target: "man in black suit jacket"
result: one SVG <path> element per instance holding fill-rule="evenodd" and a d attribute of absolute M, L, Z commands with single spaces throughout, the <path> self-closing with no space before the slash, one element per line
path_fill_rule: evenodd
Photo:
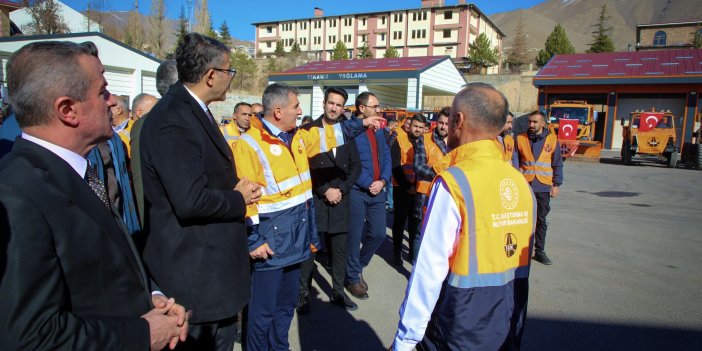
<path fill-rule="evenodd" d="M 224 100 L 235 71 L 230 65 L 228 48 L 220 42 L 196 33 L 187 34 L 176 50 L 176 62 L 180 81 L 172 85 L 167 93 L 153 108 L 144 123 L 140 138 L 142 173 L 145 202 L 145 226 L 146 236 L 143 255 L 147 268 L 160 288 L 193 311 L 188 339 L 183 346 L 188 349 L 205 350 L 232 350 L 236 332 L 235 316 L 248 301 L 250 293 L 250 275 L 245 220 L 246 205 L 256 201 L 261 195 L 260 186 L 246 179 L 238 179 L 231 151 L 219 130 L 207 106 L 210 102 Z"/>
<path fill-rule="evenodd" d="M 116 101 L 106 89 L 104 71 L 94 43 L 36 42 L 23 47 L 12 56 L 7 66 L 10 98 L 23 134 L 0 164 L 0 343 L 4 350 L 132 350 L 161 349 L 170 343 L 171 348 L 188 334 L 184 308 L 158 294 L 151 296 L 149 281 L 126 229 L 110 207 L 104 185 L 97 177 L 85 157 L 91 149 L 113 135 L 109 111 Z"/>
<path fill-rule="evenodd" d="M 356 146 L 352 139 L 348 139 L 343 144 L 328 151 L 316 155 L 309 160 L 311 176 L 313 187 L 317 228 L 327 244 L 327 252 L 331 255 L 332 263 L 332 280 L 333 290 L 331 302 L 351 311 L 355 310 L 359 307 L 344 292 L 344 285 L 346 258 L 346 244 L 350 209 L 348 196 L 352 186 L 360 174 L 361 170 L 361 164 Z M 324 106 L 324 114 L 314 121 L 302 126 L 303 130 L 316 127 L 323 131 L 325 124 L 334 125 L 338 132 L 337 138 L 344 138 L 341 129 L 340 121 L 344 120 L 343 111 L 348 95 L 344 89 L 331 87 L 325 91 Z M 308 260 L 302 263 L 301 267 L 300 288 L 297 308 L 298 314 L 306 314 L 310 312 L 309 296 L 312 274 L 315 266 L 313 254 Z"/>

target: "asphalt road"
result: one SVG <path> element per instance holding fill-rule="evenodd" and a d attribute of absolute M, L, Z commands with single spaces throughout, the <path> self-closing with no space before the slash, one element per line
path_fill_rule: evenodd
<path fill-rule="evenodd" d="M 560 197 L 552 201 L 546 251 L 555 263 L 551 266 L 532 264 L 529 312 L 523 346 L 525 350 L 675 350 L 702 349 L 702 172 L 683 169 L 670 169 L 654 164 L 622 166 L 612 159 L 605 159 L 600 163 L 566 162 L 565 181 Z M 389 236 L 363 275 L 370 285 L 368 300 L 358 302 L 360 309 L 350 313 L 328 302 L 331 291 L 329 275 L 320 264 L 313 285 L 315 290 L 311 315 L 295 317 L 290 333 L 291 346 L 296 350 L 380 350 L 390 345 L 397 326 L 399 307 L 403 299 L 411 265 L 406 262 L 400 271 L 390 266 L 391 245 Z"/>

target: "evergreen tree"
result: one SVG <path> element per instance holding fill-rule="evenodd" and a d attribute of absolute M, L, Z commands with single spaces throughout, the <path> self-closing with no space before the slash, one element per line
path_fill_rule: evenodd
<path fill-rule="evenodd" d="M 278 40 L 280 41 L 276 42 L 276 48 L 274 52 L 275 56 L 278 58 L 282 58 L 286 56 L 286 53 L 284 48 L 284 44 L 282 40 Z"/>
<path fill-rule="evenodd" d="M 389 49 L 387 49 L 383 56 L 385 58 L 395 58 L 399 57 L 399 53 L 398 52 L 395 48 L 391 46 Z"/>
<path fill-rule="evenodd" d="M 366 41 L 364 41 L 362 46 L 359 48 L 357 50 L 356 58 L 361 59 L 365 59 L 372 58 L 372 53 Z"/>
<path fill-rule="evenodd" d="M 510 70 L 518 72 L 521 71 L 521 67 L 529 62 L 527 50 L 526 35 L 524 31 L 523 17 L 520 12 L 519 19 L 512 46 L 507 55 L 505 63 L 509 65 Z"/>
<path fill-rule="evenodd" d="M 572 54 L 576 52 L 568 37 L 563 26 L 561 24 L 557 24 L 546 40 L 544 49 L 540 50 L 537 56 L 536 61 L 537 65 L 540 67 L 544 66 L 554 55 L 563 54 Z"/>
<path fill-rule="evenodd" d="M 469 54 L 468 61 L 477 69 L 482 73 L 483 70 L 489 67 L 497 65 L 499 63 L 500 55 L 498 48 L 492 46 L 491 42 L 485 33 L 481 33 L 469 47 Z"/>
<path fill-rule="evenodd" d="M 223 22 L 219 29 L 219 37 L 221 42 L 228 46 L 232 45 L 231 44 L 231 35 L 227 24 L 225 20 Z"/>
<path fill-rule="evenodd" d="M 253 59 L 252 59 L 244 52 L 236 50 L 232 54 L 230 58 L 231 67 L 236 69 L 237 73 L 234 79 L 232 86 L 236 86 L 240 89 L 244 89 L 250 87 L 253 82 L 257 72 L 257 66 Z"/>
<path fill-rule="evenodd" d="M 598 23 L 592 26 L 596 28 L 596 30 L 592 32 L 593 36 L 593 41 L 590 45 L 590 48 L 586 51 L 589 53 L 612 52 L 616 50 L 612 40 L 607 33 L 611 31 L 612 27 L 607 27 L 607 21 L 610 17 L 606 15 L 606 4 L 603 4 L 599 18 Z"/>
<path fill-rule="evenodd" d="M 300 57 L 302 53 L 301 49 L 297 41 L 296 40 L 293 44 L 293 45 L 290 52 L 290 56 L 296 58 Z"/>
<path fill-rule="evenodd" d="M 349 59 L 348 50 L 346 46 L 342 41 L 338 41 L 336 44 L 332 53 L 331 60 L 347 60 Z"/>
<path fill-rule="evenodd" d="M 698 30 L 698 31 L 694 33 L 693 32 L 694 36 L 691 42 L 691 45 L 697 49 L 698 49 L 702 48 L 702 30 Z"/>
<path fill-rule="evenodd" d="M 211 38 L 216 40 L 220 40 L 220 38 L 218 34 L 214 29 L 212 25 L 212 23 L 210 20 L 210 26 L 205 35 Z"/>
<path fill-rule="evenodd" d="M 185 7 L 181 6 L 181 12 L 179 17 L 178 24 L 177 35 L 176 33 L 177 38 L 175 46 L 177 48 L 184 39 L 185 36 L 188 32 L 188 23 L 184 13 L 184 8 Z"/>

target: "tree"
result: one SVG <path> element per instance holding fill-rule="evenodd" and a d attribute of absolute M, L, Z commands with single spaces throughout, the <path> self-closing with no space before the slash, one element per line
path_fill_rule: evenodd
<path fill-rule="evenodd" d="M 356 58 L 361 59 L 365 59 L 372 58 L 373 55 L 366 41 L 364 41 L 362 46 L 359 48 L 357 50 Z"/>
<path fill-rule="evenodd" d="M 157 58 L 161 59 L 165 57 L 166 49 L 165 47 L 166 43 L 166 32 L 167 28 L 166 17 L 166 9 L 165 0 L 152 0 L 150 14 L 148 19 L 151 27 L 151 33 L 149 40 L 151 51 Z"/>
<path fill-rule="evenodd" d="M 22 7 L 26 8 L 32 19 L 32 23 L 27 27 L 23 28 L 23 31 L 28 34 L 61 34 L 70 32 L 61 12 L 60 2 L 55 0 L 22 0 Z"/>
<path fill-rule="evenodd" d="M 544 49 L 540 50 L 537 56 L 536 61 L 537 65 L 540 67 L 544 66 L 554 55 L 563 54 L 572 54 L 576 52 L 568 37 L 563 26 L 560 23 L 555 26 L 553 30 L 546 40 Z"/>
<path fill-rule="evenodd" d="M 229 47 L 231 44 L 231 35 L 227 24 L 225 20 L 223 22 L 219 29 L 219 35 L 220 41 Z"/>
<path fill-rule="evenodd" d="M 693 38 L 691 42 L 691 45 L 697 49 L 698 49 L 702 48 L 702 29 L 701 29 L 694 33 L 693 34 Z"/>
<path fill-rule="evenodd" d="M 258 70 L 255 61 L 248 56 L 245 52 L 235 50 L 232 54 L 230 58 L 231 67 L 236 69 L 237 73 L 232 84 L 240 89 L 244 89 L 251 86 L 255 81 L 254 79 Z"/>
<path fill-rule="evenodd" d="M 332 53 L 331 60 L 347 60 L 349 59 L 348 50 L 346 46 L 342 41 L 338 41 L 336 44 Z"/>
<path fill-rule="evenodd" d="M 395 48 L 391 46 L 391 47 L 386 50 L 383 56 L 385 58 L 395 58 L 399 57 L 399 53 L 398 52 Z"/>
<path fill-rule="evenodd" d="M 177 48 L 184 39 L 186 35 L 188 32 L 188 23 L 184 13 L 184 8 L 185 7 L 181 6 L 181 11 L 178 22 L 178 28 L 176 34 L 177 40 L 176 38 L 176 43 L 175 47 Z"/>
<path fill-rule="evenodd" d="M 86 6 L 85 17 L 84 21 L 86 25 L 86 32 L 97 31 L 101 31 L 100 26 L 103 25 L 104 19 L 104 13 L 106 9 L 106 0 L 89 0 Z"/>
<path fill-rule="evenodd" d="M 526 40 L 526 34 L 524 31 L 523 16 L 520 14 L 512 47 L 508 52 L 505 62 L 511 70 L 518 72 L 521 71 L 521 67 L 529 62 L 527 45 Z"/>
<path fill-rule="evenodd" d="M 498 48 L 492 46 L 492 43 L 485 33 L 481 33 L 469 47 L 469 51 L 468 62 L 472 64 L 475 68 L 480 70 L 481 72 L 489 67 L 497 65 L 499 63 L 500 55 Z"/>
<path fill-rule="evenodd" d="M 211 38 L 216 40 L 220 40 L 219 36 L 212 26 L 212 22 L 210 20 L 210 27 L 206 33 L 205 35 Z"/>
<path fill-rule="evenodd" d="M 138 10 L 138 2 L 135 2 L 135 7 L 129 11 L 125 36 L 125 43 L 138 50 L 144 50 L 144 31 L 142 17 Z"/>
<path fill-rule="evenodd" d="M 596 28 L 596 30 L 592 32 L 593 36 L 593 41 L 590 45 L 590 48 L 586 51 L 589 53 L 612 52 L 616 50 L 612 40 L 607 33 L 612 30 L 612 27 L 607 27 L 607 21 L 610 17 L 606 15 L 606 2 L 602 7 L 598 22 L 598 23 L 592 26 Z"/>
<path fill-rule="evenodd" d="M 284 49 L 284 45 L 283 40 L 280 40 L 276 42 L 276 48 L 274 52 L 275 56 L 278 58 L 282 58 L 286 56 L 286 53 Z"/>
<path fill-rule="evenodd" d="M 208 4 L 208 0 L 199 0 L 198 3 L 195 18 L 195 23 L 193 27 L 193 31 L 201 34 L 206 35 L 210 34 L 212 28 L 211 21 L 211 17 L 209 11 Z"/>

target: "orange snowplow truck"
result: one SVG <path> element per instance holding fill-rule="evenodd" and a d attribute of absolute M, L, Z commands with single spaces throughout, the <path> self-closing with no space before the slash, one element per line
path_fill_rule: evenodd
<path fill-rule="evenodd" d="M 623 132 L 623 142 L 621 152 L 622 162 L 627 165 L 632 164 L 633 157 L 637 155 L 647 159 L 656 159 L 661 161 L 665 161 L 667 166 L 672 168 L 677 165 L 678 157 L 678 149 L 676 141 L 675 118 L 671 111 L 659 112 L 652 108 L 651 111 L 639 111 L 631 112 L 628 120 L 626 119 L 622 120 Z"/>
<path fill-rule="evenodd" d="M 565 159 L 570 157 L 592 159 L 599 159 L 602 148 L 602 143 L 594 140 L 595 131 L 596 113 L 593 106 L 585 101 L 567 100 L 557 100 L 551 104 L 548 113 L 548 124 L 549 132 L 557 135 L 561 148 L 562 157 Z"/>

